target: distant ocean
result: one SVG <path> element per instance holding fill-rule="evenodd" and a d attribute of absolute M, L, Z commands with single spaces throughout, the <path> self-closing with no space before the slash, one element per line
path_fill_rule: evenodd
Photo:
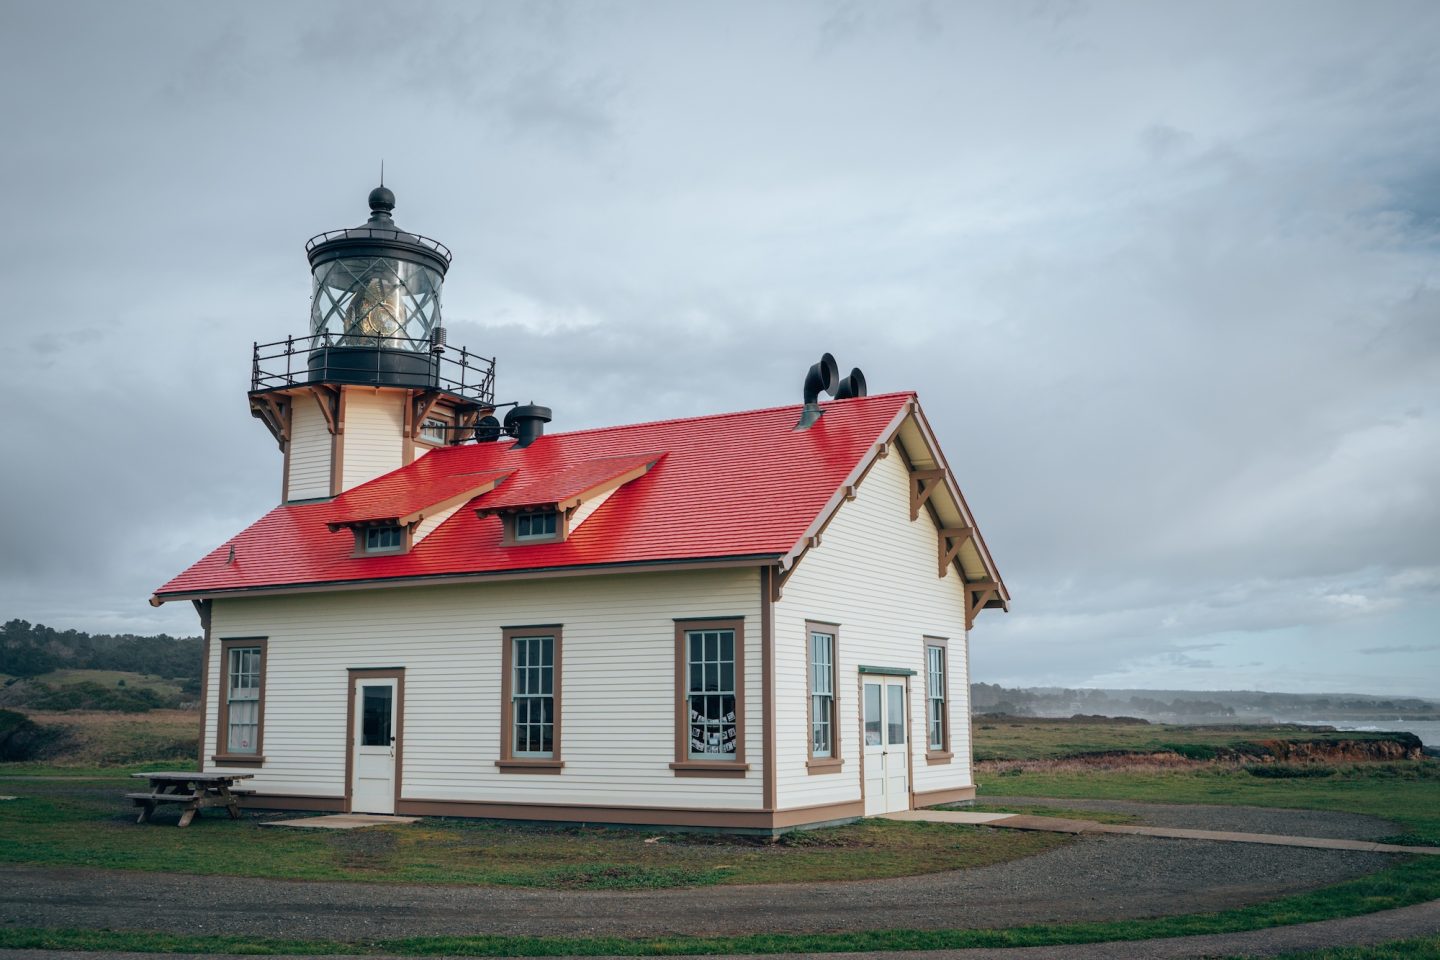
<path fill-rule="evenodd" d="M 1392 722 L 1383 720 L 1339 720 L 1304 719 L 1300 720 L 1286 721 L 1306 725 L 1327 725 L 1343 731 L 1372 732 L 1380 731 L 1393 732 L 1407 732 L 1415 735 L 1428 747 L 1440 747 L 1440 721 L 1417 721 L 1397 720 Z"/>

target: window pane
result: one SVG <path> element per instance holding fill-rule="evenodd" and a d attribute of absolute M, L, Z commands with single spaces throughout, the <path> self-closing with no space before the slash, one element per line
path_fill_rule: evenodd
<path fill-rule="evenodd" d="M 878 746 L 882 744 L 881 693 L 880 683 L 865 683 L 864 688 L 864 719 L 865 741 L 867 746 Z"/>
<path fill-rule="evenodd" d="M 903 745 L 906 741 L 904 717 L 905 719 L 904 687 L 892 684 L 887 686 L 887 743 L 891 745 Z"/>
<path fill-rule="evenodd" d="M 389 686 L 376 686 L 362 685 L 362 746 L 389 746 L 391 742 L 391 730 L 393 689 Z"/>
<path fill-rule="evenodd" d="M 732 759 L 737 750 L 738 725 L 734 692 L 735 666 L 733 659 L 733 631 L 692 631 L 687 633 L 689 658 L 689 687 L 687 703 L 689 718 L 689 755 L 693 758 L 721 760 Z"/>
<path fill-rule="evenodd" d="M 554 636 L 534 636 L 513 638 L 514 663 L 513 668 L 513 740 L 510 753 L 518 756 L 553 757 L 554 681 Z"/>

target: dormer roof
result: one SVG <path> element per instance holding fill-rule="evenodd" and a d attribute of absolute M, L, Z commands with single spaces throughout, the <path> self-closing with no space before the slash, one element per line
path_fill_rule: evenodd
<path fill-rule="evenodd" d="M 560 575 L 681 565 L 769 564 L 786 571 L 796 563 L 873 462 L 907 429 L 906 456 L 944 466 L 932 437 L 923 422 L 914 393 L 905 392 L 826 402 L 821 419 L 806 430 L 795 430 L 800 405 L 728 414 L 544 435 L 522 450 L 509 440 L 444 447 L 326 502 L 280 505 L 156 591 L 153 601 L 511 576 Z M 554 542 L 506 544 L 502 512 L 545 507 L 567 509 L 610 494 L 566 539 Z M 340 528 L 435 516 L 459 501 L 465 503 L 405 554 L 355 557 L 354 538 Z M 955 563 L 967 576 L 984 576 L 998 585 L 985 602 L 1002 607 L 1009 599 L 977 532 L 958 546 Z M 938 498 L 933 490 L 926 508 L 969 518 L 951 478 Z"/>
<path fill-rule="evenodd" d="M 643 453 L 580 459 L 570 463 L 555 462 L 542 469 L 527 470 L 504 488 L 476 502 L 477 513 L 482 516 L 499 512 L 528 509 L 569 509 L 644 475 L 663 457 L 664 453 Z"/>

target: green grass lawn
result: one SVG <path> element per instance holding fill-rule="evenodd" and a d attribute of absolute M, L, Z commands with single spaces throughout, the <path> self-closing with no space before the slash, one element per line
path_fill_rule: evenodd
<path fill-rule="evenodd" d="M 0 863 L 60 865 L 205 874 L 214 872 L 281 879 L 510 885 L 575 888 L 653 888 L 694 885 L 824 881 L 903 876 L 985 865 L 1041 852 L 1071 841 L 1057 835 L 1009 833 L 955 825 L 868 820 L 845 826 L 790 834 L 774 843 L 759 839 L 635 830 L 514 824 L 480 820 L 427 818 L 416 824 L 349 831 L 313 831 L 259 826 L 288 815 L 250 812 L 236 822 L 211 809 L 185 830 L 175 828 L 176 811 L 162 809 L 151 824 L 135 825 L 133 809 L 120 795 L 140 784 L 112 772 L 91 771 L 85 779 L 65 768 L 32 771 L 37 778 L 0 780 L 0 793 L 18 795 L 21 799 L 0 802 Z"/>
<path fill-rule="evenodd" d="M 1271 726 L 1241 725 L 1192 726 L 1079 720 L 978 716 L 974 720 L 975 760 L 1048 760 L 1108 753 L 1149 753 L 1174 752 L 1193 759 L 1212 759 L 1217 749 L 1267 750 L 1266 744 L 1279 741 L 1294 742 L 1374 741 L 1394 738 L 1392 734 L 1364 732 L 1326 732 L 1289 725 Z"/>
<path fill-rule="evenodd" d="M 1243 767 L 1220 765 L 1197 765 L 1183 769 L 1087 770 L 1060 765 L 1054 770 L 1011 771 L 1001 770 L 978 774 L 980 798 L 996 795 L 1125 800 L 1167 803 L 1192 803 L 1328 810 L 1370 815 L 1398 822 L 1402 830 L 1388 842 L 1428 844 L 1440 842 L 1440 764 L 1430 760 L 1398 763 L 1345 764 L 1312 768 L 1328 772 L 1325 776 L 1279 777 L 1258 775 Z"/>
<path fill-rule="evenodd" d="M 876 820 L 785 837 L 778 844 L 724 837 L 432 819 L 410 826 L 322 833 L 259 827 L 268 814 L 250 814 L 236 823 L 211 810 L 186 831 L 175 829 L 173 811 L 153 825 L 137 826 L 120 795 L 134 784 L 92 753 L 69 767 L 9 766 L 0 773 L 31 775 L 0 780 L 0 794 L 20 794 L 21 800 L 0 802 L 0 862 L 204 873 L 215 871 L 263 877 L 401 882 L 510 884 L 591 889 L 879 878 L 977 866 L 1037 853 L 1073 840 L 1067 836 Z M 409 955 L 639 955 L 941 949 L 1097 942 L 1245 930 L 1365 913 L 1440 898 L 1440 858 L 1395 858 L 1392 867 L 1327 888 L 1219 913 L 1110 923 L 1043 924 L 999 930 L 873 931 L 867 933 L 641 940 L 613 938 L 443 937 L 351 943 L 0 927 L 0 947 L 169 952 L 327 953 L 364 952 Z M 1393 843 L 1440 843 L 1440 763 L 1430 761 L 1293 765 L 1096 766 L 1058 758 L 1112 750 L 1153 751 L 1175 743 L 1205 749 L 1267 739 L 1254 730 L 1065 722 L 976 724 L 977 753 L 1028 761 L 1026 765 L 980 771 L 980 799 L 1001 795 L 1305 808 L 1370 814 L 1399 824 Z M 1435 937 L 1394 945 L 1394 953 L 1334 950 L 1296 956 L 1296 960 L 1345 960 L 1436 955 Z M 1005 811 L 1114 820 L 1125 817 L 1020 803 L 1006 804 Z M 131 770 L 193 765 L 177 761 L 133 764 Z"/>

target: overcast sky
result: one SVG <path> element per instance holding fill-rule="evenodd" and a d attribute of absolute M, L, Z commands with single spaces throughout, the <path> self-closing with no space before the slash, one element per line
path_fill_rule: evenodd
<path fill-rule="evenodd" d="M 865 370 L 873 392 L 917 389 L 1014 597 L 1013 612 L 982 614 L 971 637 L 974 679 L 1008 683 L 1440 693 L 1440 3 L 818 3 L 90 4 L 10 0 L 0 5 L 0 278 L 2 284 L 0 616 L 97 631 L 197 633 L 190 605 L 147 606 L 150 591 L 278 501 L 282 458 L 246 403 L 251 343 L 307 332 L 309 276 L 302 243 L 315 232 L 360 223 L 383 156 L 400 225 L 444 240 L 456 253 L 444 296 L 451 342 L 498 357 L 499 397 L 553 405 L 557 430 L 799 402 L 803 371 L 824 349 Z"/>

